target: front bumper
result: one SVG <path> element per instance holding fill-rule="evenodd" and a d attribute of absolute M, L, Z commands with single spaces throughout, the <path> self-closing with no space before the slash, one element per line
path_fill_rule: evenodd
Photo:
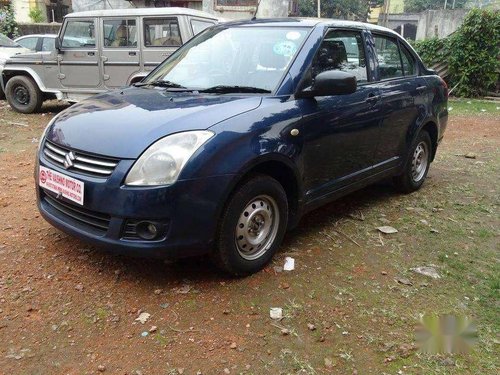
<path fill-rule="evenodd" d="M 177 258 L 208 253 L 214 244 L 219 214 L 234 175 L 227 175 L 188 180 L 181 180 L 170 186 L 164 187 L 129 187 L 122 184 L 125 176 L 132 165 L 134 160 L 121 160 L 111 176 L 106 179 L 87 176 L 67 171 L 54 165 L 45 159 L 43 155 L 39 155 L 35 173 L 38 209 L 43 217 L 50 223 L 64 232 L 113 252 L 137 256 L 168 258 Z M 85 198 L 83 207 L 40 188 L 38 182 L 38 174 L 39 164 L 84 182 Z M 163 230 L 162 236 L 158 240 L 127 239 L 126 233 L 127 223 L 149 220 L 161 223 Z"/>

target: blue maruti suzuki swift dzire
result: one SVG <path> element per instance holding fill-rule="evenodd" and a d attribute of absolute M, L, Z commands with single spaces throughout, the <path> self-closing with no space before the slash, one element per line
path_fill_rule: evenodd
<path fill-rule="evenodd" d="M 59 229 L 85 240 L 122 253 L 171 258 L 208 253 L 219 267 L 233 275 L 246 275 L 260 270 L 271 260 L 287 230 L 295 225 L 305 212 L 383 178 L 391 177 L 402 192 L 413 192 L 422 186 L 447 124 L 447 85 L 432 71 L 427 69 L 410 45 L 397 34 L 385 28 L 356 22 L 289 18 L 226 23 L 207 29 L 180 48 L 142 81 L 133 86 L 94 96 L 60 113 L 49 123 L 41 140 L 36 168 L 38 207 L 44 218 Z"/>

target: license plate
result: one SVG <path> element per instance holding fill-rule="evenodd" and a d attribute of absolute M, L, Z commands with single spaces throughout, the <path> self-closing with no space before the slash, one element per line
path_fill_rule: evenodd
<path fill-rule="evenodd" d="M 65 175 L 51 169 L 40 166 L 39 175 L 39 186 L 55 193 L 81 205 L 84 203 L 84 182 L 78 180 Z"/>

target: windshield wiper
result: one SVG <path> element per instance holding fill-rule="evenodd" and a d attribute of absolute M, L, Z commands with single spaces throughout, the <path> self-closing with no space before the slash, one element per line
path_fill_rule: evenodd
<path fill-rule="evenodd" d="M 172 88 L 183 89 L 187 89 L 187 88 L 179 84 L 170 81 L 160 80 L 154 80 L 156 81 L 146 82 L 141 82 L 135 83 L 132 85 L 136 87 L 151 86 L 159 87 Z"/>
<path fill-rule="evenodd" d="M 206 89 L 199 90 L 199 92 L 204 93 L 222 93 L 220 94 L 227 93 L 271 93 L 271 91 L 264 89 L 255 87 L 245 86 L 240 86 L 218 85 L 216 86 L 210 87 Z"/>

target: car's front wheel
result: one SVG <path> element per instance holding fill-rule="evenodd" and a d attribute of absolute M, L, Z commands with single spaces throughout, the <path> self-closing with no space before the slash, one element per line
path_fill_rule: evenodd
<path fill-rule="evenodd" d="M 41 107 L 43 100 L 43 95 L 36 83 L 30 77 L 22 76 L 15 76 L 7 81 L 5 92 L 8 101 L 12 108 L 17 111 L 23 113 L 30 113 L 37 112 Z"/>
<path fill-rule="evenodd" d="M 418 190 L 423 184 L 426 178 L 431 162 L 432 144 L 431 139 L 427 131 L 423 130 L 419 134 L 411 146 L 407 161 L 406 160 L 404 172 L 400 175 L 394 178 L 394 183 L 399 190 L 405 193 L 409 193 Z"/>
<path fill-rule="evenodd" d="M 288 219 L 288 207 L 286 194 L 281 184 L 271 177 L 264 175 L 256 175 L 242 183 L 230 197 L 219 225 L 217 242 L 212 257 L 217 266 L 226 272 L 236 276 L 247 275 L 261 270 L 272 258 L 279 246 L 285 233 Z"/>

